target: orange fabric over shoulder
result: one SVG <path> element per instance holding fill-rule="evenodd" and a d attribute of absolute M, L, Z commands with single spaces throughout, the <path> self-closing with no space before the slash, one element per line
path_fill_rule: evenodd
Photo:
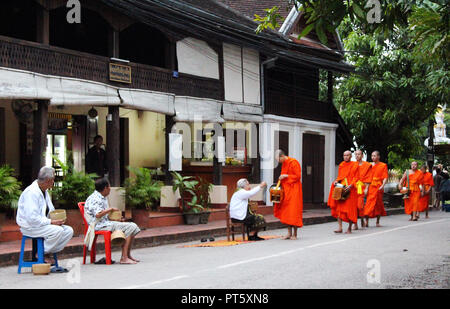
<path fill-rule="evenodd" d="M 383 202 L 383 196 L 384 190 L 379 190 L 383 182 L 383 180 L 388 178 L 388 171 L 387 166 L 384 162 L 380 162 L 372 166 L 370 176 L 371 180 L 368 192 L 366 203 L 363 211 L 363 215 L 372 218 L 379 216 L 386 216 L 386 213 Z"/>
<path fill-rule="evenodd" d="M 303 198 L 301 178 L 301 167 L 299 162 L 293 158 L 287 157 L 282 165 L 281 174 L 286 174 L 289 176 L 282 180 L 281 184 L 284 191 L 284 197 L 281 203 L 274 203 L 274 215 L 284 224 L 293 226 L 302 227 L 303 225 L 302 217 L 303 211 Z"/>
<path fill-rule="evenodd" d="M 419 211 L 419 202 L 421 193 L 420 191 L 419 184 L 420 186 L 423 182 L 423 174 L 421 171 L 417 170 L 414 174 L 410 174 L 409 176 L 410 190 L 409 198 L 405 199 L 404 201 L 405 209 L 405 213 L 409 215 L 413 212 Z M 405 181 L 405 186 L 407 186 L 406 179 Z"/>
<path fill-rule="evenodd" d="M 349 196 L 346 200 L 342 201 L 333 200 L 332 195 L 335 187 L 334 182 L 331 186 L 327 205 L 331 208 L 331 213 L 333 217 L 342 219 L 343 221 L 356 223 L 358 215 L 357 208 L 357 190 L 355 186 L 355 182 L 357 178 L 358 163 L 353 161 L 346 162 L 344 161 L 339 165 L 338 176 L 336 180 L 342 184 L 345 184 L 345 178 L 348 185 L 352 185 Z"/>
<path fill-rule="evenodd" d="M 431 188 L 432 187 L 434 187 L 434 183 L 432 174 L 428 172 L 425 172 L 423 176 L 423 185 L 425 186 L 424 190 L 425 192 Z M 430 197 L 431 195 L 431 190 L 430 193 L 425 195 L 419 199 L 419 211 L 422 212 L 426 211 L 429 206 Z"/>

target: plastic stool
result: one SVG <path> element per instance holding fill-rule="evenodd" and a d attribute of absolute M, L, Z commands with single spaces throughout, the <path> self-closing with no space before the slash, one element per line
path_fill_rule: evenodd
<path fill-rule="evenodd" d="M 22 239 L 21 250 L 19 260 L 18 270 L 18 274 L 21 274 L 21 268 L 24 267 L 32 267 L 32 265 L 37 264 L 41 264 L 45 263 L 44 260 L 44 238 L 35 238 L 23 235 Z M 27 239 L 28 239 L 36 240 L 38 259 L 37 257 L 37 261 L 24 261 L 24 256 L 25 244 Z"/>

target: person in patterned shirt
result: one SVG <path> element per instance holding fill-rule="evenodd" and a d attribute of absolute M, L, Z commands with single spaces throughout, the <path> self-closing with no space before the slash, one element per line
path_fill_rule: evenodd
<path fill-rule="evenodd" d="M 95 220 L 97 220 L 95 227 L 95 231 L 109 231 L 113 232 L 117 230 L 123 231 L 126 237 L 126 240 L 122 248 L 122 256 L 119 264 L 135 264 L 139 262 L 139 260 L 132 257 L 131 254 L 131 248 L 135 237 L 140 231 L 139 227 L 134 223 L 130 222 L 123 222 L 123 217 L 120 222 L 118 221 L 113 221 L 109 220 L 108 216 L 111 212 L 119 210 L 114 208 L 109 207 L 107 197 L 110 192 L 110 185 L 107 179 L 102 178 L 95 181 L 95 191 L 88 198 L 85 203 L 85 214 L 90 225 Z"/>

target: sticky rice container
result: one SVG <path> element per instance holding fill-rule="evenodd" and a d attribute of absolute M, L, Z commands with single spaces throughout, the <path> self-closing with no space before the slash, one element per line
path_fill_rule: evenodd
<path fill-rule="evenodd" d="M 50 219 L 55 220 L 65 220 L 67 219 L 66 210 L 64 209 L 58 209 L 51 212 L 50 213 Z"/>
<path fill-rule="evenodd" d="M 50 272 L 51 268 L 51 264 L 33 264 L 32 267 L 32 271 L 34 275 L 48 275 Z"/>
<path fill-rule="evenodd" d="M 122 211 L 112 211 L 108 216 L 109 220 L 115 221 L 119 221 L 122 217 Z"/>

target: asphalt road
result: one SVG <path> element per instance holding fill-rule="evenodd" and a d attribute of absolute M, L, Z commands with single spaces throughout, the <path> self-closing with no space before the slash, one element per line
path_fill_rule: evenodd
<path fill-rule="evenodd" d="M 30 273 L 17 274 L 17 267 L 0 268 L 0 288 L 121 288 L 125 289 L 146 288 L 222 288 L 226 289 L 255 288 L 450 288 L 450 213 L 432 211 L 430 220 L 421 218 L 419 222 L 409 222 L 407 215 L 398 215 L 381 218 L 382 227 L 376 228 L 373 221 L 369 229 L 357 231 L 350 235 L 332 233 L 337 224 L 331 223 L 308 226 L 301 228 L 299 241 L 275 239 L 227 247 L 191 248 L 183 248 L 183 244 L 171 245 L 135 250 L 134 255 L 142 261 L 136 265 L 80 265 L 81 258 L 61 261 L 60 264 L 72 268 L 69 274 L 52 274 L 48 276 L 35 276 Z M 268 235 L 284 235 L 285 230 L 273 230 L 262 233 Z M 115 252 L 112 258 L 118 261 L 121 253 Z"/>

